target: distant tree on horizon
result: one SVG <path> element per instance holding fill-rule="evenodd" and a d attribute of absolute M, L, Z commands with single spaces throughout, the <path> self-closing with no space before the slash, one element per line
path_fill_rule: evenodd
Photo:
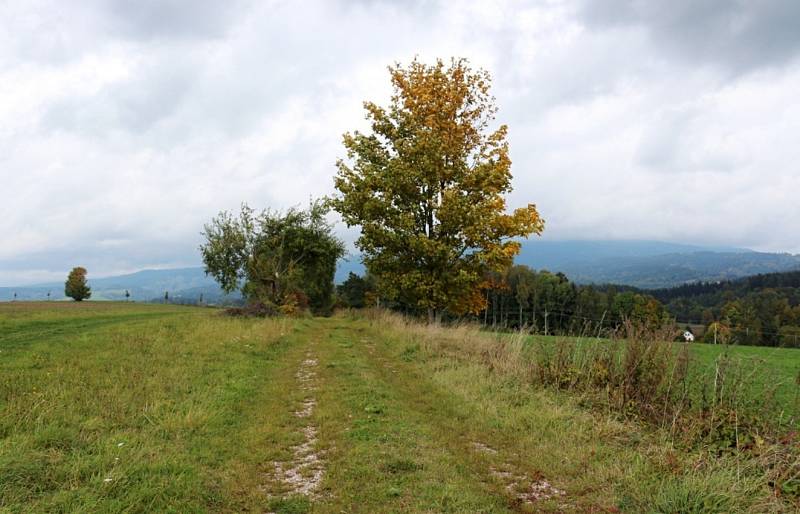
<path fill-rule="evenodd" d="M 169 295 L 168 291 L 165 291 L 164 300 L 165 303 L 168 303 L 169 301 Z"/>
<path fill-rule="evenodd" d="M 131 296 L 129 291 L 126 288 L 124 295 L 126 299 L 126 302 L 129 301 L 130 296 Z"/>
<path fill-rule="evenodd" d="M 91 297 L 91 290 L 87 283 L 86 277 L 87 273 L 86 269 L 82 267 L 75 267 L 69 274 L 66 282 L 65 283 L 65 295 L 72 298 L 76 301 L 82 301 Z"/>

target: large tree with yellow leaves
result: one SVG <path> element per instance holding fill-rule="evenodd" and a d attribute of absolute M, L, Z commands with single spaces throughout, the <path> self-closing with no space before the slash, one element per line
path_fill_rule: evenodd
<path fill-rule="evenodd" d="M 357 242 L 367 268 L 376 279 L 381 296 L 414 307 L 437 321 L 444 311 L 457 315 L 480 312 L 486 303 L 481 291 L 486 273 L 509 267 L 521 247 L 515 239 L 541 233 L 544 224 L 533 203 L 507 214 L 504 195 L 511 191 L 511 162 L 508 155 L 507 126 L 493 126 L 497 108 L 490 93 L 491 76 L 485 70 L 473 70 L 464 58 L 427 65 L 415 59 L 410 65 L 389 67 L 393 92 L 388 108 L 365 101 L 366 116 L 372 126 L 369 133 L 354 132 L 343 135 L 348 158 L 338 161 L 335 185 L 339 193 L 331 202 L 349 226 L 361 226 L 361 235 Z"/>

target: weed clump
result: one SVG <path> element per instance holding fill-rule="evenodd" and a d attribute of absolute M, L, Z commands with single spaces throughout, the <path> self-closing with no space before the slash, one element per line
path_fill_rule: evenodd
<path fill-rule="evenodd" d="M 260 318 L 277 316 L 282 314 L 280 310 L 273 304 L 262 302 L 250 302 L 243 306 L 237 307 L 230 307 L 224 310 L 225 315 L 233 317 L 258 317 Z"/>

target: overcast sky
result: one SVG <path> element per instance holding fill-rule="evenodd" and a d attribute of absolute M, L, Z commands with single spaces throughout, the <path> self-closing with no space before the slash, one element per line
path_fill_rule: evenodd
<path fill-rule="evenodd" d="M 146 268 L 200 265 L 198 246 L 203 223 L 222 209 L 235 209 L 243 200 L 255 207 L 285 208 L 331 192 L 335 160 L 343 155 L 341 133 L 364 126 L 362 100 L 385 103 L 389 94 L 387 64 L 461 56 L 492 73 L 500 120 L 509 125 L 515 189 L 509 200 L 511 208 L 534 201 L 547 222 L 546 236 L 551 239 L 655 239 L 679 242 L 742 246 L 763 250 L 800 252 L 800 4 L 797 0 L 725 1 L 704 0 L 567 2 L 384 2 L 376 1 L 272 2 L 176 0 L 63 1 L 11 0 L 0 2 L 0 286 L 63 279 L 68 268 L 83 264 L 95 277 Z M 340 228 L 341 235 L 351 242 L 356 233 Z"/>

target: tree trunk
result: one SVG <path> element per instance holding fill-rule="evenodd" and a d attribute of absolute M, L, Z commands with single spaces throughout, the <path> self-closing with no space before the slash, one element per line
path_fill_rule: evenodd
<path fill-rule="evenodd" d="M 545 335 L 548 335 L 548 313 L 547 309 L 545 309 L 544 318 L 544 331 Z"/>
<path fill-rule="evenodd" d="M 505 299 L 505 295 L 501 294 L 499 302 L 499 318 L 501 326 L 504 327 L 505 325 L 504 311 Z"/>
<path fill-rule="evenodd" d="M 496 327 L 497 323 L 497 295 L 495 291 L 492 291 L 492 311 L 493 327 Z"/>

